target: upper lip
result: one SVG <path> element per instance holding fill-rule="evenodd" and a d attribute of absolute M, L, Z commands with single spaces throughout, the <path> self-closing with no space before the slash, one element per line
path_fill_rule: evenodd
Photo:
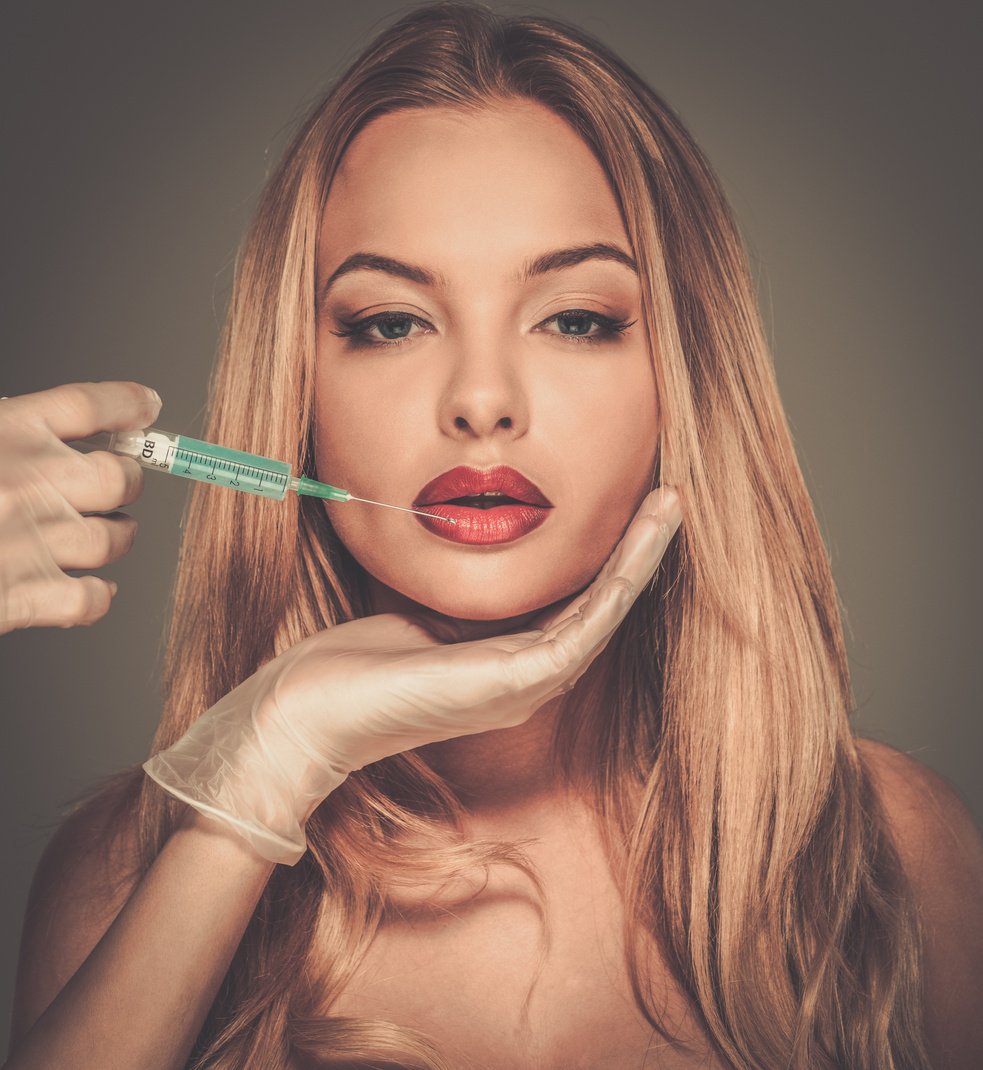
<path fill-rule="evenodd" d="M 481 470 L 466 466 L 458 466 L 438 476 L 423 487 L 414 502 L 415 506 L 445 503 L 456 498 L 474 496 L 489 492 L 495 492 L 528 504 L 551 508 L 552 503 L 544 496 L 537 486 L 516 470 L 508 466 L 500 465 L 486 470 Z"/>

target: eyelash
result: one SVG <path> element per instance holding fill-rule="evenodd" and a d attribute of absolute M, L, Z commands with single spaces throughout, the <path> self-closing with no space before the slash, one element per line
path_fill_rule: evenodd
<path fill-rule="evenodd" d="M 426 322 L 418 317 L 404 313 L 382 312 L 358 321 L 343 321 L 343 329 L 329 332 L 336 336 L 349 339 L 351 347 L 369 347 L 378 348 L 399 346 L 409 338 L 382 340 L 369 339 L 367 332 L 379 323 L 395 323 L 407 321 L 423 326 Z M 557 335 L 562 338 L 578 343 L 595 344 L 617 340 L 618 336 L 637 321 L 618 321 L 589 310 L 571 309 L 558 313 L 541 323 L 548 323 L 565 316 L 586 317 L 598 324 L 600 331 L 594 335 Z"/>

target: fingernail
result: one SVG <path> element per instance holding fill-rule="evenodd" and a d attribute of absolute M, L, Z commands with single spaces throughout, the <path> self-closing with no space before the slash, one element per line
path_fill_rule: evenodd
<path fill-rule="evenodd" d="M 111 595 L 114 596 L 117 592 L 118 588 L 118 584 L 114 581 L 107 581 L 108 584 L 111 590 Z"/>
<path fill-rule="evenodd" d="M 648 515 L 655 516 L 663 520 L 671 527 L 677 526 L 681 521 L 681 502 L 678 494 L 671 486 L 663 485 L 651 493 L 651 504 L 647 510 Z"/>
<path fill-rule="evenodd" d="M 158 407 L 162 407 L 162 400 L 158 392 L 152 388 L 147 388 L 149 392 L 156 401 Z"/>

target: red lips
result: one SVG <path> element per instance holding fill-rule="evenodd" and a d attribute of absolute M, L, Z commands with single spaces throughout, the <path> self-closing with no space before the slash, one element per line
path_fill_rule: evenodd
<path fill-rule="evenodd" d="M 537 487 L 519 472 L 508 466 L 500 465 L 484 471 L 465 466 L 459 466 L 442 474 L 424 486 L 413 503 L 415 507 L 444 503 L 454 499 L 494 492 L 527 504 L 550 508 L 552 504 Z"/>

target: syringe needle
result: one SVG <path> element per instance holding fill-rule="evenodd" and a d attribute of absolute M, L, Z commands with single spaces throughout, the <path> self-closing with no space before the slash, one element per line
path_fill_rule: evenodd
<path fill-rule="evenodd" d="M 451 518 L 425 512 L 419 510 L 415 510 L 361 498 L 354 496 L 350 496 L 350 500 L 355 500 L 378 505 L 389 508 L 398 509 L 420 515 L 424 515 L 434 519 L 440 519 L 456 525 L 457 521 Z"/>
<path fill-rule="evenodd" d="M 354 496 L 347 490 L 314 480 L 306 476 L 290 477 L 288 486 L 299 494 L 308 495 L 324 499 L 343 502 L 354 500 L 409 512 L 428 517 L 445 521 L 456 525 L 458 521 L 454 519 L 426 512 Z"/>

